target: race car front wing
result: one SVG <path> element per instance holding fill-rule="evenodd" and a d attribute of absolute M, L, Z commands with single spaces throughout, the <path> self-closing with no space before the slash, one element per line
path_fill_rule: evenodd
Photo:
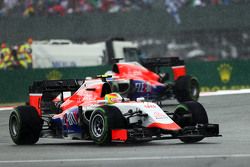
<path fill-rule="evenodd" d="M 185 127 L 180 130 L 176 131 L 172 131 L 164 130 L 156 128 L 145 128 L 145 127 L 129 129 L 118 129 L 112 130 L 112 140 L 115 141 L 132 141 L 130 142 L 137 141 L 147 141 L 154 140 L 175 139 L 200 138 L 211 137 L 220 137 L 219 130 L 219 125 L 217 124 L 199 124 L 196 126 L 189 126 Z"/>

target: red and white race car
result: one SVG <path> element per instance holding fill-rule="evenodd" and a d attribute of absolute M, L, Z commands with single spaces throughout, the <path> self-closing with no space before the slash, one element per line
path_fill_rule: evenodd
<path fill-rule="evenodd" d="M 100 78 L 87 80 L 72 80 L 36 81 L 29 87 L 29 105 L 21 106 L 16 107 L 11 113 L 9 120 L 9 127 L 10 135 L 14 143 L 19 145 L 26 144 L 35 144 L 41 137 L 58 138 L 66 138 L 83 140 L 86 139 L 91 140 L 100 145 L 109 143 L 113 141 L 134 142 L 141 142 L 164 139 L 179 139 L 186 143 L 191 143 L 199 141 L 206 137 L 214 137 L 219 136 L 219 124 L 209 124 L 206 111 L 200 103 L 192 101 L 183 103 L 177 106 L 176 110 L 172 113 L 162 110 L 157 104 L 150 102 L 145 102 L 143 98 L 137 98 L 135 102 L 122 97 L 117 93 L 112 93 L 110 86 L 105 77 Z"/>
<path fill-rule="evenodd" d="M 107 73 L 112 74 L 112 79 L 109 79 L 110 85 L 111 83 L 112 91 L 120 92 L 123 96 L 134 100 L 139 97 L 143 97 L 147 100 L 159 102 L 168 99 L 176 98 L 179 102 L 192 101 L 198 101 L 200 91 L 198 79 L 195 77 L 187 74 L 185 65 L 183 60 L 181 60 L 177 57 L 168 57 L 164 58 L 156 58 L 144 59 L 142 62 L 143 66 L 137 62 L 118 62 L 113 64 L 112 71 Z M 170 73 L 166 73 L 168 67 L 172 72 Z M 173 81 L 169 79 L 172 74 Z"/>

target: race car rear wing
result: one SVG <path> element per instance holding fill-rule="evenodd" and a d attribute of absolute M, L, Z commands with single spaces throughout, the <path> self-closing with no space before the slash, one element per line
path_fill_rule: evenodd
<path fill-rule="evenodd" d="M 182 60 L 178 57 L 160 57 L 158 58 L 152 58 L 142 59 L 141 61 L 143 66 L 144 66 L 148 68 L 157 67 L 168 67 L 177 66 L 181 66 L 185 65 L 184 60 Z"/>
<path fill-rule="evenodd" d="M 163 67 L 171 67 L 174 75 L 174 80 L 176 80 L 181 76 L 185 76 L 186 74 L 186 69 L 185 65 L 184 60 L 182 60 L 178 57 L 161 57 L 157 58 L 150 58 L 141 60 L 143 66 L 153 71 L 158 74 L 160 74 L 161 73 L 160 68 Z"/>
<path fill-rule="evenodd" d="M 29 88 L 29 100 L 28 104 L 36 108 L 38 112 L 39 116 L 42 116 L 42 110 L 45 112 L 47 110 L 49 111 L 56 110 L 55 104 L 53 101 L 60 93 L 61 95 L 61 99 L 59 100 L 63 101 L 64 99 L 64 93 L 62 92 L 70 92 L 70 94 L 71 94 L 78 90 L 80 86 L 84 83 L 84 79 L 69 79 L 67 80 L 50 80 L 34 81 L 32 85 Z"/>
<path fill-rule="evenodd" d="M 52 92 L 70 91 L 75 91 L 84 83 L 84 79 L 70 79 L 66 80 L 52 80 L 34 81 L 33 83 L 29 88 L 29 93 L 35 93 Z"/>

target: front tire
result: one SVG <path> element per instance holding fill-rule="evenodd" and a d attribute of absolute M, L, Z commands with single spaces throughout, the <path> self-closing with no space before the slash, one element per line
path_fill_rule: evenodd
<path fill-rule="evenodd" d="M 39 138 L 43 123 L 42 119 L 39 116 L 37 111 L 34 107 L 30 106 L 17 106 L 11 113 L 9 119 L 9 129 L 10 135 L 14 143 L 18 145 L 28 145 L 35 144 L 39 139 Z"/>
<path fill-rule="evenodd" d="M 112 131 L 112 129 L 121 129 L 126 128 L 126 121 L 119 109 L 113 106 L 102 106 L 98 108 L 91 114 L 91 116 L 89 124 L 89 132 L 91 137 L 96 144 L 102 145 L 106 145 L 111 143 L 112 139 L 111 135 Z"/>
<path fill-rule="evenodd" d="M 208 119 L 207 114 L 204 108 L 200 103 L 193 101 L 188 101 L 190 102 L 185 102 L 177 106 L 173 116 L 173 121 L 177 123 L 181 128 L 185 128 L 187 126 L 195 126 L 199 124 L 208 124 Z M 186 138 L 181 138 L 179 139 L 185 143 L 194 143 L 202 140 L 204 137 L 190 137 Z"/>

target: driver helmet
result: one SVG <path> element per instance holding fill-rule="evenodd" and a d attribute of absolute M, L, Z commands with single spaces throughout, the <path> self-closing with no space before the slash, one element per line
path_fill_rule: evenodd
<path fill-rule="evenodd" d="M 111 94 L 106 94 L 104 99 L 107 100 L 108 103 L 110 104 L 122 102 L 122 98 L 123 99 L 120 94 L 116 93 L 109 93 Z"/>

